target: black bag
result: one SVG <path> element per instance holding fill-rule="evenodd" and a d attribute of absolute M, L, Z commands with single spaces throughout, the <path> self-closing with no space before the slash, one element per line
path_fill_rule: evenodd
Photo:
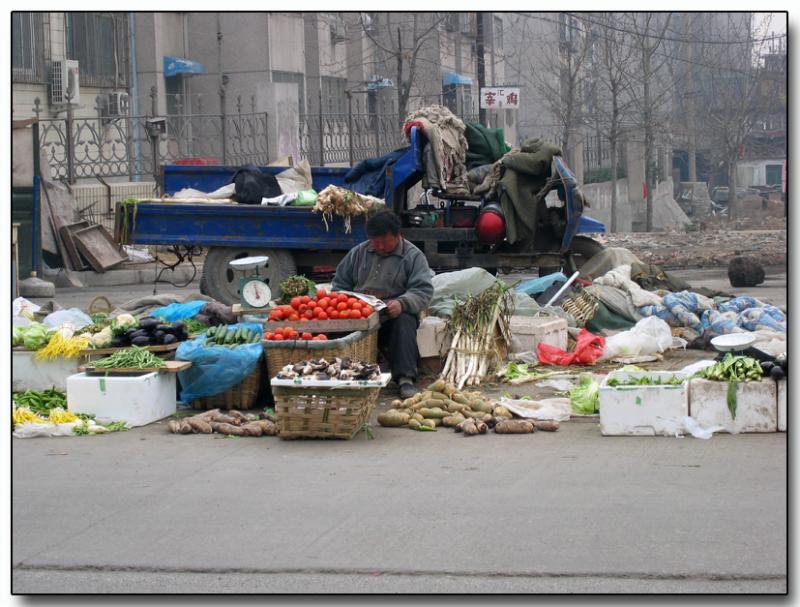
<path fill-rule="evenodd" d="M 247 204 L 260 205 L 263 198 L 269 198 L 280 196 L 282 192 L 276 178 L 273 174 L 263 173 L 256 167 L 251 164 L 237 170 L 230 181 L 235 184 L 235 199 L 238 203 Z"/>

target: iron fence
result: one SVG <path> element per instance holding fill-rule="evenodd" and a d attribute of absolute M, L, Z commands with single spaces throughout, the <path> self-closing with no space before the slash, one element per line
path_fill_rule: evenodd
<path fill-rule="evenodd" d="M 269 139 L 268 118 L 267 113 L 205 114 L 178 114 L 165 117 L 165 133 L 155 134 L 148 129 L 150 116 L 138 116 L 74 118 L 69 111 L 64 119 L 39 119 L 39 144 L 45 154 L 52 178 L 73 183 L 82 178 L 133 177 L 157 178 L 158 166 L 188 159 L 207 158 L 216 163 L 236 165 L 249 164 L 265 165 L 269 163 L 268 143 Z M 38 117 L 40 110 L 38 102 L 34 110 Z"/>

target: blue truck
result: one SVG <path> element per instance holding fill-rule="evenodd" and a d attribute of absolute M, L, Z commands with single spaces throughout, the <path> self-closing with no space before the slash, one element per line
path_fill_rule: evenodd
<path fill-rule="evenodd" d="M 206 253 L 200 287 L 202 292 L 228 305 L 239 300 L 239 279 L 228 265 L 231 260 L 254 255 L 267 255 L 270 261 L 263 274 L 274 292 L 284 278 L 297 273 L 315 274 L 331 271 L 351 248 L 366 239 L 364 217 L 353 218 L 351 232 L 347 233 L 341 218 L 335 215 L 327 230 L 319 214 L 307 207 L 246 205 L 231 203 L 194 203 L 163 200 L 116 205 L 117 240 L 130 244 L 204 248 Z M 551 181 L 557 182 L 561 204 L 548 208 L 535 234 L 535 248 L 512 247 L 506 243 L 487 245 L 480 241 L 473 227 L 459 227 L 456 218 L 477 213 L 487 201 L 449 197 L 447 192 L 431 191 L 425 205 L 410 204 L 409 190 L 419 183 L 424 175 L 423 152 L 427 139 L 412 127 L 409 148 L 386 172 L 384 197 L 386 205 L 404 218 L 403 236 L 423 250 L 432 269 L 443 271 L 482 266 L 490 271 L 539 268 L 540 275 L 561 269 L 571 273 L 603 247 L 595 240 L 582 234 L 605 232 L 604 224 L 583 215 L 584 201 L 575 177 L 560 157 L 554 157 Z M 209 193 L 230 182 L 238 167 L 166 165 L 162 167 L 162 193 L 172 195 L 185 187 Z M 348 168 L 314 167 L 312 171 L 313 188 L 318 192 L 330 185 L 348 187 L 344 180 Z M 275 174 L 286 169 L 282 167 L 261 167 L 262 172 Z M 425 221 L 429 208 L 436 210 L 427 216 L 438 218 L 435 223 Z"/>

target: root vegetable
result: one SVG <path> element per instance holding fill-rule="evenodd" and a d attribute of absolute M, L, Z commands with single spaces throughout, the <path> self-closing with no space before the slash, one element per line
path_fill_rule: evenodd
<path fill-rule="evenodd" d="M 434 420 L 425 418 L 420 424 L 421 426 L 425 426 L 431 428 L 435 428 L 436 426 Z"/>
<path fill-rule="evenodd" d="M 238 436 L 245 436 L 247 435 L 244 427 L 225 423 L 213 422 L 212 421 L 211 426 L 213 430 L 221 434 L 224 434 Z"/>
<path fill-rule="evenodd" d="M 213 421 L 221 423 L 227 423 L 235 425 L 240 425 L 242 421 L 241 419 L 227 414 L 220 413 L 220 414 L 214 416 L 210 421 Z"/>
<path fill-rule="evenodd" d="M 434 382 L 428 386 L 428 391 L 440 393 L 446 388 L 446 383 L 444 379 L 439 379 Z"/>
<path fill-rule="evenodd" d="M 442 424 L 447 427 L 455 427 L 459 424 L 465 420 L 465 419 L 462 415 L 458 414 L 459 415 L 454 415 L 446 417 L 442 419 Z"/>
<path fill-rule="evenodd" d="M 495 433 L 504 434 L 532 433 L 535 429 L 533 423 L 529 421 L 520 419 L 516 420 L 504 420 L 506 419 L 497 421 L 494 429 Z"/>
<path fill-rule="evenodd" d="M 397 400 L 393 400 L 390 404 L 391 409 L 397 409 L 406 408 L 406 406 L 402 400 L 396 399 Z"/>
<path fill-rule="evenodd" d="M 378 421 L 381 426 L 390 427 L 399 427 L 407 424 L 411 417 L 406 413 L 402 413 L 393 409 L 391 409 L 378 415 Z"/>
<path fill-rule="evenodd" d="M 170 420 L 168 423 L 168 428 L 171 433 L 177 433 L 180 431 L 181 425 L 180 421 L 176 420 Z"/>
<path fill-rule="evenodd" d="M 262 434 L 268 436 L 275 436 L 278 432 L 278 426 L 271 421 L 267 420 L 259 420 L 257 423 L 261 426 Z"/>
<path fill-rule="evenodd" d="M 408 423 L 408 427 L 415 430 L 419 429 L 421 425 L 420 421 L 416 419 L 410 419 Z"/>
<path fill-rule="evenodd" d="M 447 412 L 446 412 L 439 407 L 435 407 L 431 408 L 422 408 L 417 412 L 425 418 L 434 418 L 441 419 L 447 416 Z"/>
<path fill-rule="evenodd" d="M 195 432 L 208 434 L 212 433 L 212 428 L 208 421 L 194 417 L 190 417 L 186 419 L 186 422 Z"/>
<path fill-rule="evenodd" d="M 263 429 L 259 422 L 255 421 L 252 421 L 240 426 L 247 436 L 261 436 L 263 433 Z"/>
<path fill-rule="evenodd" d="M 492 413 L 494 417 L 511 418 L 513 417 L 512 413 L 505 407 L 499 405 L 494 408 Z"/>
<path fill-rule="evenodd" d="M 543 420 L 541 421 L 535 421 L 533 422 L 536 429 L 539 430 L 549 432 L 553 432 L 557 431 L 560 427 L 559 421 L 549 420 Z"/>

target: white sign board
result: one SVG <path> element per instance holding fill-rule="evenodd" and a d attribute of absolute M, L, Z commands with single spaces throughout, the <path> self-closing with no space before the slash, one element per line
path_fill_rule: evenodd
<path fill-rule="evenodd" d="M 520 87 L 482 87 L 480 90 L 480 108 L 485 109 L 510 109 L 514 110 L 519 109 L 520 95 Z"/>

